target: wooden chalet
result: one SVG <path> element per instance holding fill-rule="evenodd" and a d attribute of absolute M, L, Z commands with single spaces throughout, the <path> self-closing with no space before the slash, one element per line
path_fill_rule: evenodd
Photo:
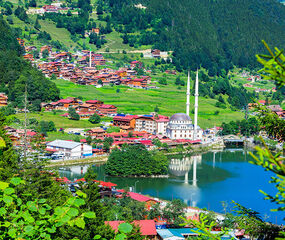
<path fill-rule="evenodd" d="M 8 99 L 7 95 L 4 93 L 0 93 L 0 107 L 6 106 L 9 104 L 7 103 Z"/>
<path fill-rule="evenodd" d="M 95 108 L 96 107 L 97 110 L 102 104 L 103 106 L 104 102 L 99 100 L 88 100 L 84 103 L 88 104 L 92 104 Z"/>
<path fill-rule="evenodd" d="M 113 105 L 101 104 L 103 105 L 100 105 L 98 109 L 100 112 L 101 113 L 105 115 L 112 114 L 117 114 L 117 107 Z"/>
<path fill-rule="evenodd" d="M 128 127 L 134 129 L 135 127 L 136 120 L 137 116 L 135 115 L 129 115 L 125 116 L 115 116 L 113 119 L 113 125 L 122 128 L 120 127 Z M 125 129 L 127 128 L 123 128 Z"/>
<path fill-rule="evenodd" d="M 95 128 L 97 129 L 91 129 L 87 131 L 87 135 L 93 138 L 105 138 L 106 132 L 104 129 L 100 128 Z"/>

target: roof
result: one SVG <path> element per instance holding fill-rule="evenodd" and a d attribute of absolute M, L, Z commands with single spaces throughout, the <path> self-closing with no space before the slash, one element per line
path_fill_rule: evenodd
<path fill-rule="evenodd" d="M 156 232 L 155 224 L 154 220 L 136 220 L 132 223 L 135 225 L 140 227 L 141 235 L 146 236 L 153 236 L 157 235 L 157 230 Z M 120 224 L 126 222 L 124 221 L 107 221 L 104 223 L 110 225 L 113 230 L 118 231 L 118 227 Z"/>
<path fill-rule="evenodd" d="M 190 115 L 189 117 L 187 114 L 183 113 L 177 113 L 173 115 L 172 115 L 169 121 L 171 122 L 172 121 L 191 121 Z"/>
<path fill-rule="evenodd" d="M 57 102 L 64 103 L 71 103 L 73 101 L 70 99 L 62 99 Z"/>
<path fill-rule="evenodd" d="M 95 100 L 87 100 L 86 103 L 89 104 L 101 103 L 103 101 Z"/>
<path fill-rule="evenodd" d="M 127 115 L 125 116 L 116 116 L 112 119 L 114 120 L 123 121 L 129 121 L 133 119 L 137 118 L 137 115 Z"/>
<path fill-rule="evenodd" d="M 110 105 L 104 104 L 99 107 L 101 108 L 108 109 L 113 108 L 117 108 L 113 105 Z"/>
<path fill-rule="evenodd" d="M 168 229 L 158 229 L 157 232 L 159 236 L 163 239 L 172 240 L 183 240 L 185 239 L 180 233 L 178 236 L 173 233 Z"/>
<path fill-rule="evenodd" d="M 134 200 L 141 202 L 146 202 L 151 200 L 153 201 L 157 201 L 153 199 L 141 194 L 133 192 L 128 192 L 127 195 L 128 196 Z M 120 190 L 117 191 L 119 192 L 124 192 L 124 190 L 122 189 Z"/>
<path fill-rule="evenodd" d="M 71 141 L 61 140 L 55 140 L 49 143 L 47 143 L 47 146 L 52 147 L 64 148 L 69 149 L 73 149 L 81 145 L 81 143 Z"/>

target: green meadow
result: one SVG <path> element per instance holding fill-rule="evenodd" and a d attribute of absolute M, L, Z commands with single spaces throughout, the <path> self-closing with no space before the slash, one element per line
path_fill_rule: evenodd
<path fill-rule="evenodd" d="M 153 111 L 156 106 L 159 108 L 159 114 L 170 116 L 175 113 L 185 112 L 186 94 L 186 87 L 179 89 L 175 86 L 171 84 L 165 86 L 159 85 L 159 89 L 146 90 L 121 86 L 105 86 L 102 88 L 96 88 L 93 86 L 89 86 L 77 85 L 71 82 L 59 79 L 54 81 L 61 92 L 61 97 L 65 98 L 69 96 L 75 97 L 82 96 L 84 100 L 96 99 L 104 101 L 107 104 L 112 104 L 118 107 L 118 113 L 141 114 L 148 114 Z M 198 121 L 201 128 L 211 127 L 215 125 L 219 126 L 223 122 L 228 122 L 232 120 L 242 119 L 244 115 L 243 113 L 237 111 L 233 111 L 228 108 L 227 109 L 223 109 L 215 107 L 216 100 L 214 99 L 199 97 L 199 110 Z M 191 106 L 190 111 L 193 110 L 194 100 L 194 96 L 191 96 L 190 102 Z M 121 89 L 119 93 L 117 93 L 117 89 Z M 220 113 L 215 114 L 216 110 Z M 193 114 L 190 115 L 193 119 Z"/>

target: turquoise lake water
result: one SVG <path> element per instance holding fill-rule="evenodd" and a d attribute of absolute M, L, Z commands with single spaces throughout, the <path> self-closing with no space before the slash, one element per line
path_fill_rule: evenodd
<path fill-rule="evenodd" d="M 233 149 L 219 152 L 209 152 L 201 155 L 191 156 L 178 155 L 174 156 L 169 156 L 170 162 L 169 168 L 170 174 L 169 178 L 129 178 L 111 177 L 105 176 L 104 169 L 104 165 L 93 165 L 93 169 L 97 174 L 99 180 L 110 181 L 118 184 L 118 188 L 131 187 L 134 191 L 167 200 L 178 198 L 182 200 L 190 206 L 204 207 L 217 212 L 223 213 L 225 209 L 222 205 L 223 201 L 227 207 L 227 211 L 231 211 L 233 206 L 230 202 L 233 200 L 246 207 L 251 208 L 260 213 L 263 218 L 274 223 L 285 223 L 282 219 L 284 218 L 284 213 L 280 212 L 271 212 L 270 209 L 275 208 L 276 204 L 270 203 L 270 201 L 262 199 L 265 197 L 258 191 L 261 189 L 270 194 L 274 194 L 274 185 L 269 183 L 272 174 L 266 171 L 261 167 L 253 165 L 248 162 L 251 158 L 245 150 L 241 149 Z M 88 167 L 87 165 L 69 167 L 59 170 L 60 176 L 65 176 L 72 180 L 83 177 Z"/>

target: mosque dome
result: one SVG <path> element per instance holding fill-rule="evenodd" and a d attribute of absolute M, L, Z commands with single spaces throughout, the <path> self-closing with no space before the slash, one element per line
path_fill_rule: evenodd
<path fill-rule="evenodd" d="M 169 121 L 171 122 L 174 121 L 191 121 L 190 115 L 189 117 L 187 114 L 183 113 L 177 113 L 173 115 L 172 115 Z"/>

